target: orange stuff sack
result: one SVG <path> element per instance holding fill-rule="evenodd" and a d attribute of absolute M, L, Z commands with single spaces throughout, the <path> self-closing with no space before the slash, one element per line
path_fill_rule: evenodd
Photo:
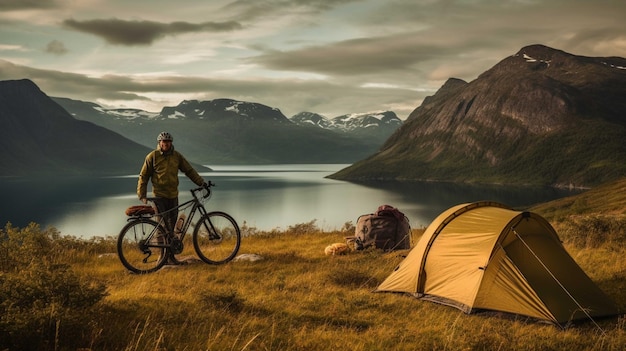
<path fill-rule="evenodd" d="M 129 216 L 152 215 L 155 213 L 155 212 L 153 207 L 149 205 L 137 205 L 129 207 L 128 207 L 125 212 L 126 215 Z"/>

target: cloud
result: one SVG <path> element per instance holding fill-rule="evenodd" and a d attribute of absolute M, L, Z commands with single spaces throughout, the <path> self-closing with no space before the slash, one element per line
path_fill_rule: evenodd
<path fill-rule="evenodd" d="M 0 11 L 0 51 L 14 66 L 0 62 L 0 78 L 30 78 L 46 93 L 114 106 L 118 103 L 139 108 L 172 106 L 187 98 L 202 99 L 231 98 L 262 103 L 280 109 L 287 115 L 306 110 L 332 116 L 346 113 L 390 109 L 403 118 L 426 97 L 433 94 L 450 77 L 471 81 L 501 60 L 530 44 L 542 44 L 579 55 L 598 56 L 626 56 L 626 23 L 623 19 L 626 2 L 610 0 L 512 0 L 508 1 L 476 0 L 466 1 L 444 0 L 214 0 L 205 2 L 154 0 L 54 0 L 0 0 L 0 6 L 32 7 L 26 11 Z M 54 39 L 71 46 L 72 55 L 62 55 L 63 45 L 51 46 L 47 50 L 60 56 L 33 54 L 33 45 L 40 47 Z M 158 47 L 149 47 L 160 40 Z"/>
<path fill-rule="evenodd" d="M 0 44 L 0 51 L 27 51 L 23 46 L 19 45 L 14 45 Z"/>
<path fill-rule="evenodd" d="M 72 19 L 68 19 L 62 22 L 67 27 L 72 29 L 102 37 L 110 44 L 131 46 L 136 45 L 150 45 L 156 40 L 169 35 L 173 35 L 196 32 L 216 32 L 231 31 L 241 29 L 242 25 L 238 22 L 233 21 L 219 22 L 206 22 L 197 24 L 186 22 L 177 22 L 165 23 L 150 21 L 129 21 L 117 19 L 99 19 L 83 21 L 79 21 Z"/>
<path fill-rule="evenodd" d="M 0 10 L 5 11 L 17 10 L 32 9 L 45 9 L 57 7 L 56 0 L 0 0 Z"/>
<path fill-rule="evenodd" d="M 268 52 L 262 55 L 250 58 L 249 61 L 259 64 L 271 69 L 313 72 L 332 75 L 366 75 L 388 71 L 399 71 L 411 69 L 416 64 L 438 59 L 443 55 L 448 55 L 453 51 L 446 45 L 439 45 L 423 41 L 418 33 L 404 33 L 399 35 L 383 36 L 347 40 L 323 46 L 313 46 L 291 51 L 280 51 Z"/>
<path fill-rule="evenodd" d="M 303 111 L 317 112 L 332 117 L 355 112 L 367 112 L 392 108 L 399 116 L 404 117 L 413 109 L 418 106 L 421 98 L 426 92 L 418 93 L 408 88 L 372 87 L 336 84 L 328 81 L 292 79 L 222 79 L 169 75 L 133 76 L 108 74 L 98 77 L 90 75 L 40 69 L 19 65 L 0 59 L 0 80 L 21 79 L 28 78 L 37 84 L 44 93 L 54 92 L 53 96 L 70 98 L 93 102 L 104 101 L 126 102 L 131 105 L 151 111 L 159 110 L 164 106 L 174 106 L 189 96 L 204 100 L 210 100 L 218 98 L 229 98 L 260 103 L 280 109 L 287 117 Z M 159 101 L 153 101 L 150 96 L 159 96 Z M 163 99 L 168 95 L 175 96 L 167 100 Z M 407 105 L 407 101 L 414 101 L 414 104 Z M 396 108 L 401 105 L 405 110 Z"/>
<path fill-rule="evenodd" d="M 8 61 L 0 59 L 0 80 L 6 80 L 29 79 L 33 81 L 38 85 L 40 89 L 46 93 L 54 91 L 54 96 L 76 98 L 79 96 L 94 102 L 101 96 L 112 99 L 123 100 L 131 100 L 136 99 L 141 100 L 145 98 L 137 94 L 127 92 L 123 87 L 130 81 L 127 77 L 118 76 L 114 76 L 106 78 L 95 78 L 80 74 L 52 70 L 38 69 L 22 65 L 18 65 Z"/>
<path fill-rule="evenodd" d="M 61 42 L 57 40 L 52 40 L 52 41 L 48 43 L 45 49 L 45 52 L 50 53 L 56 55 L 62 55 L 68 52 L 68 51 L 64 44 Z"/>
<path fill-rule="evenodd" d="M 270 17 L 282 17 L 287 14 L 291 15 L 298 14 L 307 14 L 312 15 L 331 10 L 339 6 L 356 2 L 362 2 L 362 0 L 266 0 L 262 1 L 256 0 L 236 0 L 223 7 L 224 11 L 234 13 L 237 19 L 246 21 Z"/>
<path fill-rule="evenodd" d="M 576 51 L 585 51 L 600 55 L 606 52 L 615 52 L 621 56 L 626 57 L 626 34 L 623 33 L 624 28 L 602 28 L 594 30 L 589 30 L 584 32 L 580 32 L 574 35 L 569 39 L 564 41 L 563 45 Z"/>

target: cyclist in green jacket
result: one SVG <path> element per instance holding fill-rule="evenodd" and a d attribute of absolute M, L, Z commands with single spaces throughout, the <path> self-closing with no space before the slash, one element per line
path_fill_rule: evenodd
<path fill-rule="evenodd" d="M 155 199 L 154 202 L 159 213 L 164 213 L 163 217 L 169 233 L 173 231 L 178 215 L 175 209 L 178 205 L 178 187 L 179 183 L 178 174 L 179 170 L 183 172 L 189 179 L 199 186 L 205 185 L 205 181 L 184 157 L 181 153 L 175 150 L 173 144 L 173 138 L 171 134 L 167 132 L 162 132 L 157 136 L 158 147 L 147 155 L 139 175 L 137 190 L 137 195 L 142 202 L 146 203 L 148 181 L 152 179 L 152 188 Z"/>

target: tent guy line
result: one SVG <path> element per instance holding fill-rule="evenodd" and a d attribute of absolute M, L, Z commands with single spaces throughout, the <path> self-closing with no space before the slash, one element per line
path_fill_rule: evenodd
<path fill-rule="evenodd" d="M 593 323 L 602 333 L 604 335 L 606 335 L 605 331 L 601 328 L 594 318 L 588 313 L 587 309 L 583 307 L 580 303 L 567 289 L 561 282 L 549 269 L 541 260 L 528 244 L 524 240 L 519 233 L 515 229 L 514 225 L 511 230 L 519 239 L 534 257 L 557 283 L 579 308 L 579 310 L 583 312 Z"/>

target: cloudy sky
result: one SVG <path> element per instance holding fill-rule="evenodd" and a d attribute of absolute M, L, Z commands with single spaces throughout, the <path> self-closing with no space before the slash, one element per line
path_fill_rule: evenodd
<path fill-rule="evenodd" d="M 278 108 L 288 117 L 302 111 L 316 112 L 331 118 L 347 113 L 394 110 L 402 120 L 429 95 L 433 94 L 450 76 L 470 81 L 501 60 L 529 44 L 542 44 L 583 56 L 626 56 L 626 0 L 250 0 L 0 0 L 0 80 L 30 78 L 48 95 L 95 102 L 107 107 L 132 107 L 157 112 L 164 106 L 173 106 L 186 99 L 206 100 L 228 98 L 261 103 Z"/>

